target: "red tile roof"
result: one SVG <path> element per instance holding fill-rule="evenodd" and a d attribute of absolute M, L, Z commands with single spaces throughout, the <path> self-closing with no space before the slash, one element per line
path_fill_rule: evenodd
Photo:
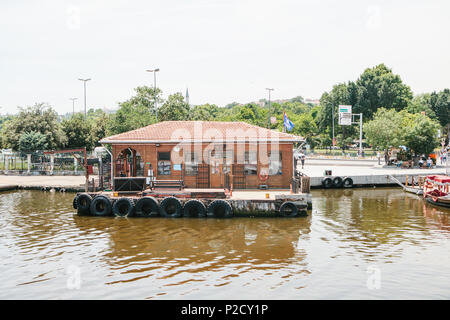
<path fill-rule="evenodd" d="M 264 128 L 242 122 L 227 122 L 205 121 L 165 121 L 134 130 L 103 138 L 100 143 L 112 144 L 125 143 L 147 143 L 188 142 L 197 142 L 228 141 L 226 142 L 263 141 L 296 142 L 304 141 L 303 137 Z"/>

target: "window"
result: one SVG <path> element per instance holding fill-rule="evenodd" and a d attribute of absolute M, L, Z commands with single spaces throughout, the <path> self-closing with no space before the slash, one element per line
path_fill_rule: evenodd
<path fill-rule="evenodd" d="M 158 175 L 171 175 L 171 169 L 170 152 L 159 152 L 158 155 Z"/>
<path fill-rule="evenodd" d="M 257 173 L 257 152 L 255 151 L 251 151 L 249 152 L 245 152 L 244 167 L 245 176 L 246 175 L 256 175 Z"/>
<path fill-rule="evenodd" d="M 282 153 L 280 152 L 271 152 L 269 156 L 269 175 L 282 175 Z"/>
<path fill-rule="evenodd" d="M 188 175 L 197 175 L 198 173 L 198 158 L 197 153 L 193 152 L 187 152 L 184 154 L 185 174 Z"/>

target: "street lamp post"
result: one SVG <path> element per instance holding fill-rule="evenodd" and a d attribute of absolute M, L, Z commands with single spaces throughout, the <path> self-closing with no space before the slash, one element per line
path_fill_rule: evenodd
<path fill-rule="evenodd" d="M 88 78 L 89 79 L 79 79 L 81 78 L 77 79 L 84 82 L 84 103 L 85 115 L 85 119 L 87 118 L 86 103 L 86 82 L 92 79 Z"/>
<path fill-rule="evenodd" d="M 75 110 L 74 112 L 75 108 L 74 105 L 75 107 L 75 100 L 77 100 L 77 98 L 69 98 L 69 100 L 72 100 L 73 106 L 73 116 L 75 112 Z"/>
<path fill-rule="evenodd" d="M 268 89 L 269 95 L 269 99 L 268 114 L 268 128 L 270 128 L 270 115 L 271 99 L 271 91 L 275 90 L 272 88 L 266 88 L 267 91 Z"/>
<path fill-rule="evenodd" d="M 156 118 L 157 116 L 157 102 L 156 85 L 156 72 L 160 71 L 160 69 L 158 68 L 150 70 L 145 70 L 148 72 L 153 72 L 154 76 L 154 86 L 155 102 L 155 106 Z"/>

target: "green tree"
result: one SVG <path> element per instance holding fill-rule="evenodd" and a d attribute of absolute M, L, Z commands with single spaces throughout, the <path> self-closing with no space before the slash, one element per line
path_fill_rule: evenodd
<path fill-rule="evenodd" d="M 191 120 L 200 121 L 212 121 L 216 120 L 219 113 L 219 109 L 216 105 L 212 104 L 207 104 L 203 105 L 199 105 L 192 108 L 191 113 Z"/>
<path fill-rule="evenodd" d="M 157 88 L 156 89 L 145 86 L 135 88 L 136 94 L 126 101 L 119 103 L 119 108 L 115 114 L 110 119 L 108 127 L 108 131 L 112 134 L 116 134 L 140 128 L 157 122 L 155 107 L 155 98 L 159 103 L 161 91 Z"/>
<path fill-rule="evenodd" d="M 190 109 L 189 105 L 185 101 L 183 95 L 180 93 L 177 93 L 170 95 L 158 111 L 158 120 L 161 121 L 187 120 L 191 119 L 190 118 Z"/>
<path fill-rule="evenodd" d="M 360 76 L 356 82 L 357 100 L 354 112 L 362 112 L 367 119 L 371 119 L 373 114 L 381 107 L 388 109 L 392 108 L 399 111 L 407 107 L 409 102 L 412 98 L 412 92 L 409 86 L 404 85 L 399 75 L 393 74 L 391 69 L 390 69 L 383 64 L 381 64 L 371 68 L 366 69 Z"/>
<path fill-rule="evenodd" d="M 437 138 L 437 134 L 439 127 L 439 123 L 420 113 L 412 114 L 406 112 L 402 112 L 402 116 L 404 117 L 402 126 L 404 133 L 403 139 L 404 141 L 404 145 L 411 149 L 415 154 L 429 154 L 440 144 Z"/>
<path fill-rule="evenodd" d="M 33 106 L 23 108 L 19 108 L 19 114 L 4 123 L 2 127 L 2 138 L 4 146 L 15 150 L 19 150 L 19 140 L 22 134 L 22 133 L 34 131 L 43 134 L 46 138 L 47 148 L 52 149 L 57 149 L 62 147 L 66 144 L 67 139 L 58 120 L 58 115 L 50 106 L 44 103 L 37 103 Z"/>
<path fill-rule="evenodd" d="M 438 93 L 431 93 L 431 107 L 435 114 L 441 126 L 445 129 L 450 137 L 450 89 L 445 89 Z"/>
<path fill-rule="evenodd" d="M 414 114 L 415 113 L 420 113 L 424 112 L 427 116 L 433 119 L 436 119 L 436 115 L 432 107 L 432 98 L 430 94 L 419 94 L 421 95 L 416 95 L 408 104 L 407 108 L 405 110 L 410 113 Z"/>
<path fill-rule="evenodd" d="M 69 119 L 62 121 L 62 127 L 67 139 L 66 148 L 81 148 L 85 147 L 89 150 L 91 150 L 93 145 L 91 137 L 91 132 L 92 128 L 90 122 L 85 120 L 83 114 L 77 113 Z"/>
<path fill-rule="evenodd" d="M 380 108 L 374 115 L 373 119 L 365 124 L 363 128 L 368 143 L 372 145 L 373 148 L 377 148 L 383 150 L 386 155 L 391 147 L 397 147 L 404 144 L 403 136 L 405 128 L 402 127 L 403 118 L 401 114 L 393 109 Z"/>
<path fill-rule="evenodd" d="M 33 153 L 31 152 L 46 150 L 48 145 L 47 140 L 45 135 L 39 132 L 33 131 L 29 131 L 31 132 L 25 132 L 21 134 L 18 143 L 19 143 L 18 150 L 19 151 L 26 153 Z"/>
<path fill-rule="evenodd" d="M 102 139 L 110 134 L 108 125 L 110 121 L 110 116 L 104 112 L 102 110 L 102 113 L 97 113 L 97 114 L 94 118 L 90 119 L 91 128 L 90 135 L 91 144 L 93 147 L 101 145 L 98 142 Z"/>

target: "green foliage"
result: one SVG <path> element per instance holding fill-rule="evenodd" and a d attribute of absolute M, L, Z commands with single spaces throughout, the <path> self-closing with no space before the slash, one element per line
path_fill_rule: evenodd
<path fill-rule="evenodd" d="M 207 104 L 203 105 L 199 105 L 192 108 L 191 113 L 191 120 L 200 121 L 212 121 L 216 120 L 219 113 L 219 109 L 216 105 L 212 104 Z"/>
<path fill-rule="evenodd" d="M 77 113 L 67 120 L 63 120 L 62 125 L 63 130 L 68 140 L 65 146 L 67 148 L 81 148 L 85 147 L 89 150 L 91 150 L 93 145 L 91 135 L 91 125 L 89 121 L 85 120 L 84 115 L 80 113 Z"/>
<path fill-rule="evenodd" d="M 5 122 L 2 127 L 2 137 L 3 145 L 14 150 L 19 150 L 19 140 L 22 134 L 26 132 L 38 132 L 44 135 L 46 139 L 47 147 L 50 149 L 56 149 L 66 144 L 67 139 L 59 123 L 57 114 L 49 105 L 42 103 L 38 103 L 33 106 L 25 108 L 20 108 L 19 114 L 11 119 Z"/>
<path fill-rule="evenodd" d="M 383 63 L 373 68 L 369 68 L 364 71 L 356 82 L 356 90 L 357 102 L 355 105 L 355 113 L 362 112 L 366 118 L 371 119 L 373 114 L 381 107 L 388 109 L 392 108 L 398 111 L 406 108 L 409 102 L 412 98 L 412 92 L 409 86 L 403 84 L 399 75 L 394 75 L 391 69 L 387 68 Z"/>
<path fill-rule="evenodd" d="M 404 119 L 403 123 L 404 127 L 404 145 L 411 149 L 417 154 L 428 154 L 432 152 L 439 144 L 437 137 L 437 132 L 439 128 L 439 124 L 435 121 L 426 116 L 419 113 L 413 114 L 408 113 L 404 111 Z"/>
<path fill-rule="evenodd" d="M 409 148 L 415 153 L 424 154 L 430 153 L 438 144 L 437 138 L 437 132 L 439 127 L 438 123 L 434 121 L 425 115 L 420 114 L 413 114 L 409 113 L 405 110 L 398 112 L 393 109 L 380 108 L 375 114 L 373 119 L 364 125 L 364 130 L 368 143 L 387 152 L 392 147 L 398 147 L 403 145 Z"/>
<path fill-rule="evenodd" d="M 438 93 L 433 92 L 431 95 L 431 108 L 434 112 L 439 122 L 442 127 L 450 127 L 450 89 L 445 89 Z"/>
<path fill-rule="evenodd" d="M 422 94 L 415 96 L 408 104 L 408 105 L 405 110 L 410 113 L 420 113 L 424 112 L 427 116 L 433 119 L 436 119 L 436 115 L 432 108 L 432 102 L 431 95 L 429 94 Z"/>
<path fill-rule="evenodd" d="M 154 105 L 155 99 L 160 100 L 159 96 L 161 92 L 158 88 L 156 89 L 145 86 L 135 88 L 136 94 L 128 100 L 119 104 L 119 109 L 111 118 L 108 127 L 108 131 L 112 134 L 116 134 L 140 128 L 157 122 Z"/>
<path fill-rule="evenodd" d="M 158 111 L 158 120 L 161 121 L 190 120 L 190 108 L 188 104 L 184 100 L 184 96 L 180 93 L 177 93 L 170 95 Z"/>
<path fill-rule="evenodd" d="M 33 131 L 29 131 L 31 132 L 25 132 L 21 134 L 18 143 L 18 151 L 20 151 L 26 153 L 33 153 L 31 152 L 46 150 L 48 145 L 47 140 L 45 135 L 39 132 Z"/>

